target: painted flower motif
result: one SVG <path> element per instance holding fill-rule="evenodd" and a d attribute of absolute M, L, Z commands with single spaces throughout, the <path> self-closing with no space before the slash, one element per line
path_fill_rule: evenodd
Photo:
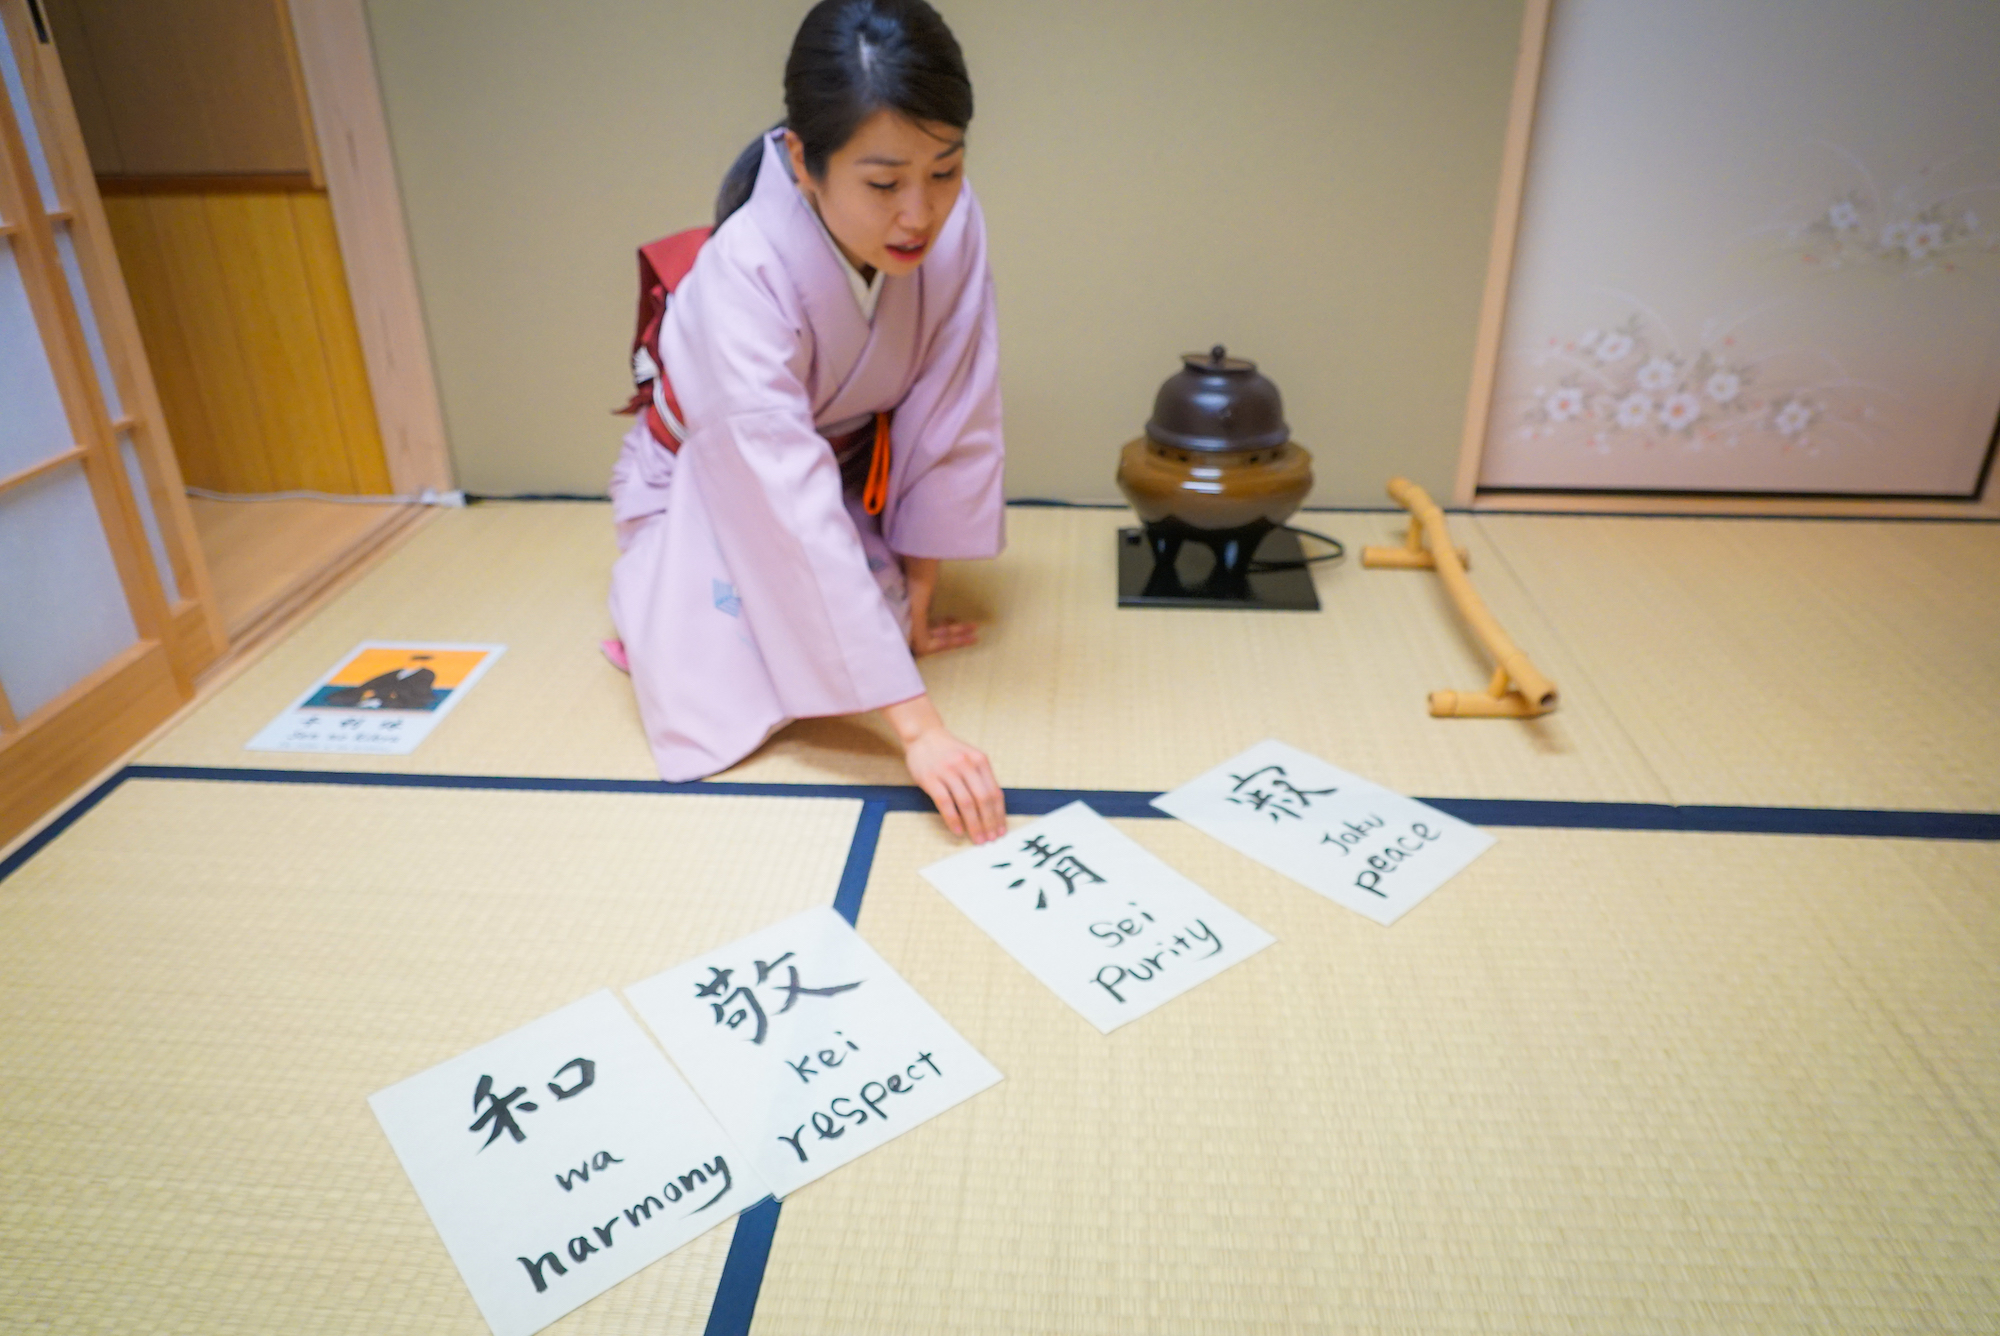
<path fill-rule="evenodd" d="M 1641 389 L 1656 393 L 1662 393 L 1673 389 L 1679 380 L 1678 369 L 1670 358 L 1654 357 L 1641 366 L 1634 379 Z"/>
<path fill-rule="evenodd" d="M 1701 414 L 1701 402 L 1697 395 L 1687 392 L 1671 395 L 1661 407 L 1659 415 L 1662 424 L 1672 430 L 1682 430 L 1692 425 Z"/>
<path fill-rule="evenodd" d="M 1607 455 L 1619 450 L 1732 451 L 1749 448 L 1783 450 L 1793 458 L 1810 455 L 1849 437 L 1872 446 L 1882 446 L 1884 433 L 1865 425 L 1872 412 L 1862 387 L 1843 382 L 1807 386 L 1807 379 L 1823 370 L 1813 360 L 1773 356 L 1756 360 L 1719 316 L 1706 321 L 1692 343 L 1642 312 L 1613 327 L 1558 338 L 1569 372 L 1527 378 L 1516 393 L 1518 440 L 1554 442 Z M 1859 202 L 1862 226 L 1840 244 L 1868 262 L 1910 277 L 1930 274 L 1931 264 L 1911 261 L 1905 249 L 1878 250 L 1874 220 Z M 1905 210 L 1901 236 L 1921 247 L 1929 238 L 1916 230 L 1936 224 L 1943 240 L 1935 255 L 1950 256 L 1966 237 L 1958 222 L 1933 207 L 1916 216 Z M 1690 348 L 1685 357 L 1667 349 Z"/>
<path fill-rule="evenodd" d="M 1943 172 L 1948 163 L 1934 163 L 1919 169 L 1909 181 L 1883 195 L 1850 186 L 1823 197 L 1816 217 L 1793 215 L 1788 225 L 1768 230 L 1785 234 L 1782 248 L 1823 273 L 1851 266 L 1874 267 L 1920 281 L 1940 281 L 1930 275 L 1959 271 L 1958 257 L 1984 265 L 1989 258 L 2000 255 L 2000 229 L 1980 230 L 1980 218 L 1963 204 L 1961 198 L 2000 189 L 2000 181 L 1990 180 L 1975 184 L 1961 179 L 1959 169 Z M 1640 337 L 1640 329 L 1627 324 L 1626 330 Z"/>
<path fill-rule="evenodd" d="M 1544 402 L 1545 410 L 1552 421 L 1563 422 L 1581 416 L 1585 409 L 1586 403 L 1583 391 L 1575 387 L 1563 387 L 1548 395 Z"/>

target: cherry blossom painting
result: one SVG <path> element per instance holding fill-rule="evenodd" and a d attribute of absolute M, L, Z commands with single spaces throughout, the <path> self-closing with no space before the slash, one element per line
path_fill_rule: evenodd
<path fill-rule="evenodd" d="M 1716 0 L 1564 0 L 1551 21 L 1502 345 L 1481 467 L 1480 488 L 1969 498 L 1977 495 L 1993 456 L 2000 406 L 2000 5 L 1941 1 L 1917 11 L 1882 0 L 1779 0 L 1753 7 Z"/>

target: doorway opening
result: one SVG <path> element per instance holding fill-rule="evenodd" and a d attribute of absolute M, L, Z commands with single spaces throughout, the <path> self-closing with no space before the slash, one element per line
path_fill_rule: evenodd
<path fill-rule="evenodd" d="M 423 510 L 394 489 L 287 0 L 210 0 L 167 6 L 119 0 L 47 0 L 46 10 L 145 347 L 231 650 L 256 641 L 421 517 Z"/>

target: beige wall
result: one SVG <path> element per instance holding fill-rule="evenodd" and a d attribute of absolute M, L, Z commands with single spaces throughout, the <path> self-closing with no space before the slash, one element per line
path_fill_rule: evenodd
<path fill-rule="evenodd" d="M 1261 363 L 1283 389 L 1295 435 L 1317 454 L 1320 504 L 1380 503 L 1382 482 L 1401 471 L 1446 496 L 1456 463 L 1522 0 L 1106 0 L 947 0 L 942 8 L 965 48 L 979 102 L 969 167 L 987 212 L 1001 313 L 1011 495 L 1111 501 L 1115 450 L 1138 431 L 1179 352 L 1221 342 Z M 607 414 L 626 394 L 636 244 L 707 218 L 718 177 L 739 148 L 781 113 L 780 73 L 801 0 L 737 0 L 699 5 L 629 0 L 369 0 L 370 16 L 459 480 L 473 492 L 601 492 L 624 421 Z"/>

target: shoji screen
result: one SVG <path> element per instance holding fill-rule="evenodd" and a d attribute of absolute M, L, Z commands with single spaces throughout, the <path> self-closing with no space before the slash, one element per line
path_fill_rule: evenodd
<path fill-rule="evenodd" d="M 1480 487 L 1971 499 L 1981 491 L 2000 415 L 2000 5 L 1990 0 L 1761 0 L 1561 0 L 1552 11 Z"/>
<path fill-rule="evenodd" d="M 0 840 L 150 727 L 191 690 L 192 675 L 221 648 L 204 597 L 206 585 L 170 455 L 160 437 L 157 408 L 67 100 L 39 13 L 21 0 L 0 0 L 0 402 Z"/>

